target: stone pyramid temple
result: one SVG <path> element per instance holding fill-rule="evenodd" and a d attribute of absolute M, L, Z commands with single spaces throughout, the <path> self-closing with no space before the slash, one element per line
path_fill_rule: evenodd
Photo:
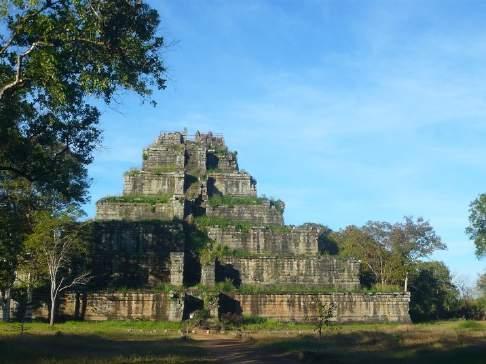
<path fill-rule="evenodd" d="M 86 319 L 160 319 L 179 320 L 187 318 L 193 310 L 205 308 L 216 318 L 228 312 L 284 320 L 302 321 L 316 316 L 319 304 L 333 306 L 333 319 L 337 321 L 386 321 L 405 322 L 410 321 L 408 311 L 409 293 L 370 293 L 360 288 L 360 262 L 322 253 L 319 248 L 320 225 L 312 223 L 297 227 L 285 225 L 283 215 L 285 204 L 281 201 L 258 196 L 255 178 L 238 167 L 237 153 L 229 150 L 222 136 L 197 132 L 191 139 L 184 131 L 162 134 L 141 153 L 142 167 L 125 172 L 123 194 L 104 198 L 97 202 L 97 212 L 93 227 L 93 285 L 83 299 L 67 298 L 63 307 L 65 313 L 80 314 Z"/>

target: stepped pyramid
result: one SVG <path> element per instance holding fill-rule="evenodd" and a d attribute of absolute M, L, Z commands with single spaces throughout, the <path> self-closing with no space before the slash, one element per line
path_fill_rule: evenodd
<path fill-rule="evenodd" d="M 317 300 L 336 303 L 336 319 L 343 321 L 408 321 L 408 307 L 409 295 L 403 293 L 376 295 L 367 295 L 360 292 L 359 261 L 320 254 L 318 241 L 321 230 L 314 223 L 298 227 L 285 225 L 283 215 L 285 204 L 281 201 L 258 196 L 255 179 L 248 173 L 239 169 L 236 152 L 230 151 L 220 135 L 197 133 L 191 138 L 184 132 L 171 132 L 162 134 L 142 152 L 142 168 L 128 170 L 124 176 L 123 195 L 103 198 L 97 202 L 94 234 L 95 246 L 94 272 L 100 286 L 106 285 L 150 289 L 166 283 L 176 286 L 189 286 L 199 283 L 199 287 L 217 287 L 217 283 L 229 281 L 236 287 L 230 298 L 243 313 L 283 319 L 302 320 L 312 311 L 311 307 Z M 223 252 L 200 264 L 194 236 L 203 234 L 207 239 L 206 244 L 224 247 Z M 190 310 L 188 302 L 199 298 L 186 294 L 184 311 L 186 316 Z M 252 287 L 258 294 L 248 293 Z"/>

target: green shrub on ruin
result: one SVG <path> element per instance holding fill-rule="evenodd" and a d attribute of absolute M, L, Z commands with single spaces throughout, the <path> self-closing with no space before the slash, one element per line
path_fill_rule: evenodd
<path fill-rule="evenodd" d="M 175 164 L 167 164 L 165 165 L 156 167 L 151 169 L 151 172 L 156 175 L 160 175 L 161 174 L 175 172 L 179 170 Z"/>
<path fill-rule="evenodd" d="M 239 205 L 260 205 L 264 203 L 266 199 L 252 196 L 227 196 L 217 195 L 209 198 L 208 202 L 211 207 L 226 206 L 231 207 Z"/>
<path fill-rule="evenodd" d="M 144 203 L 154 205 L 169 202 L 171 196 L 168 194 L 162 194 L 150 196 L 151 195 L 141 195 L 129 194 L 131 195 L 115 196 L 109 196 L 102 199 L 98 202 L 105 202 L 128 203 Z"/>
<path fill-rule="evenodd" d="M 126 176 L 136 176 L 140 174 L 142 172 L 139 169 L 135 168 L 131 168 L 123 174 Z"/>
<path fill-rule="evenodd" d="M 243 205 L 261 205 L 267 202 L 271 205 L 269 206 L 276 208 L 280 213 L 284 213 L 285 203 L 281 200 L 266 197 L 266 196 L 259 197 L 253 196 L 234 196 L 216 195 L 209 198 L 208 203 L 211 207 L 217 207 L 222 206 L 231 207 Z"/>
<path fill-rule="evenodd" d="M 245 232 L 249 232 L 252 226 L 251 223 L 235 220 L 225 218 L 205 216 L 195 217 L 194 222 L 198 227 L 203 229 L 207 227 L 213 226 L 217 226 L 222 228 L 229 227 L 233 227 L 241 231 Z"/>
<path fill-rule="evenodd" d="M 245 294 L 275 294 L 294 293 L 313 294 L 328 293 L 339 292 L 334 288 L 326 286 L 305 286 L 301 284 L 271 284 L 261 285 L 243 284 L 238 288 L 238 293 Z"/>

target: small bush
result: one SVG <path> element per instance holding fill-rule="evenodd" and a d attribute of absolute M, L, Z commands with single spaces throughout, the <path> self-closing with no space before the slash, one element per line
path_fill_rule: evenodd
<path fill-rule="evenodd" d="M 130 168 L 129 170 L 124 173 L 124 175 L 129 176 L 136 176 L 140 174 L 140 170 L 136 168 Z"/>
<path fill-rule="evenodd" d="M 116 196 L 112 196 L 106 197 L 100 200 L 100 202 L 107 202 L 130 203 L 146 203 L 154 205 L 156 204 L 169 202 L 171 196 L 167 194 L 162 194 L 153 196 L 143 195 L 138 195 L 132 194 L 130 195 Z"/>
<path fill-rule="evenodd" d="M 228 227 L 234 227 L 238 230 L 245 232 L 249 232 L 252 226 L 250 223 L 223 218 L 205 216 L 201 216 L 194 219 L 195 224 L 200 228 L 203 228 L 211 226 L 218 226 L 223 228 Z"/>
<path fill-rule="evenodd" d="M 226 206 L 231 207 L 239 205 L 260 205 L 264 203 L 265 199 L 252 196 L 227 196 L 217 195 L 209 198 L 208 203 L 211 207 Z"/>
<path fill-rule="evenodd" d="M 467 320 L 486 320 L 486 305 L 484 300 L 478 299 L 466 299 L 461 302 L 459 310 L 459 316 Z"/>
<path fill-rule="evenodd" d="M 168 164 L 170 165 L 159 166 L 150 170 L 153 174 L 158 175 L 160 175 L 166 173 L 176 172 L 178 169 L 176 165 L 174 164 Z"/>

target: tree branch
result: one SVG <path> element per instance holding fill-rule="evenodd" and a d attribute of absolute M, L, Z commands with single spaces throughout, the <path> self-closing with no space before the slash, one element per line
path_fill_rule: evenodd
<path fill-rule="evenodd" d="M 17 55 L 16 68 L 16 73 L 14 81 L 7 84 L 0 89 L 0 101 L 6 91 L 22 84 L 26 81 L 22 77 L 22 68 L 23 70 L 22 63 L 24 58 L 26 57 L 37 48 L 44 46 L 51 46 L 53 44 L 41 41 L 36 41 L 23 53 Z"/>
<path fill-rule="evenodd" d="M 60 2 L 59 0 L 54 1 L 50 0 L 48 0 L 43 7 L 40 8 L 36 11 L 28 14 L 23 17 L 24 18 L 21 17 L 17 25 L 20 25 L 24 23 L 28 20 L 35 17 L 40 14 L 44 11 L 52 7 Z M 9 40 L 3 45 L 0 51 L 0 55 L 4 53 L 10 46 L 18 34 L 17 30 L 13 32 L 13 33 Z"/>
<path fill-rule="evenodd" d="M 63 287 L 59 286 L 59 288 L 58 292 L 60 292 L 72 287 L 76 285 L 84 285 L 88 283 L 91 279 L 92 278 L 89 274 L 89 272 L 86 272 L 74 278 L 72 282 L 70 284 L 66 285 Z"/>
<path fill-rule="evenodd" d="M 22 177 L 26 178 L 29 182 L 34 182 L 34 179 L 29 175 L 14 167 L 8 166 L 0 166 L 0 171 L 9 171 L 17 174 Z"/>

